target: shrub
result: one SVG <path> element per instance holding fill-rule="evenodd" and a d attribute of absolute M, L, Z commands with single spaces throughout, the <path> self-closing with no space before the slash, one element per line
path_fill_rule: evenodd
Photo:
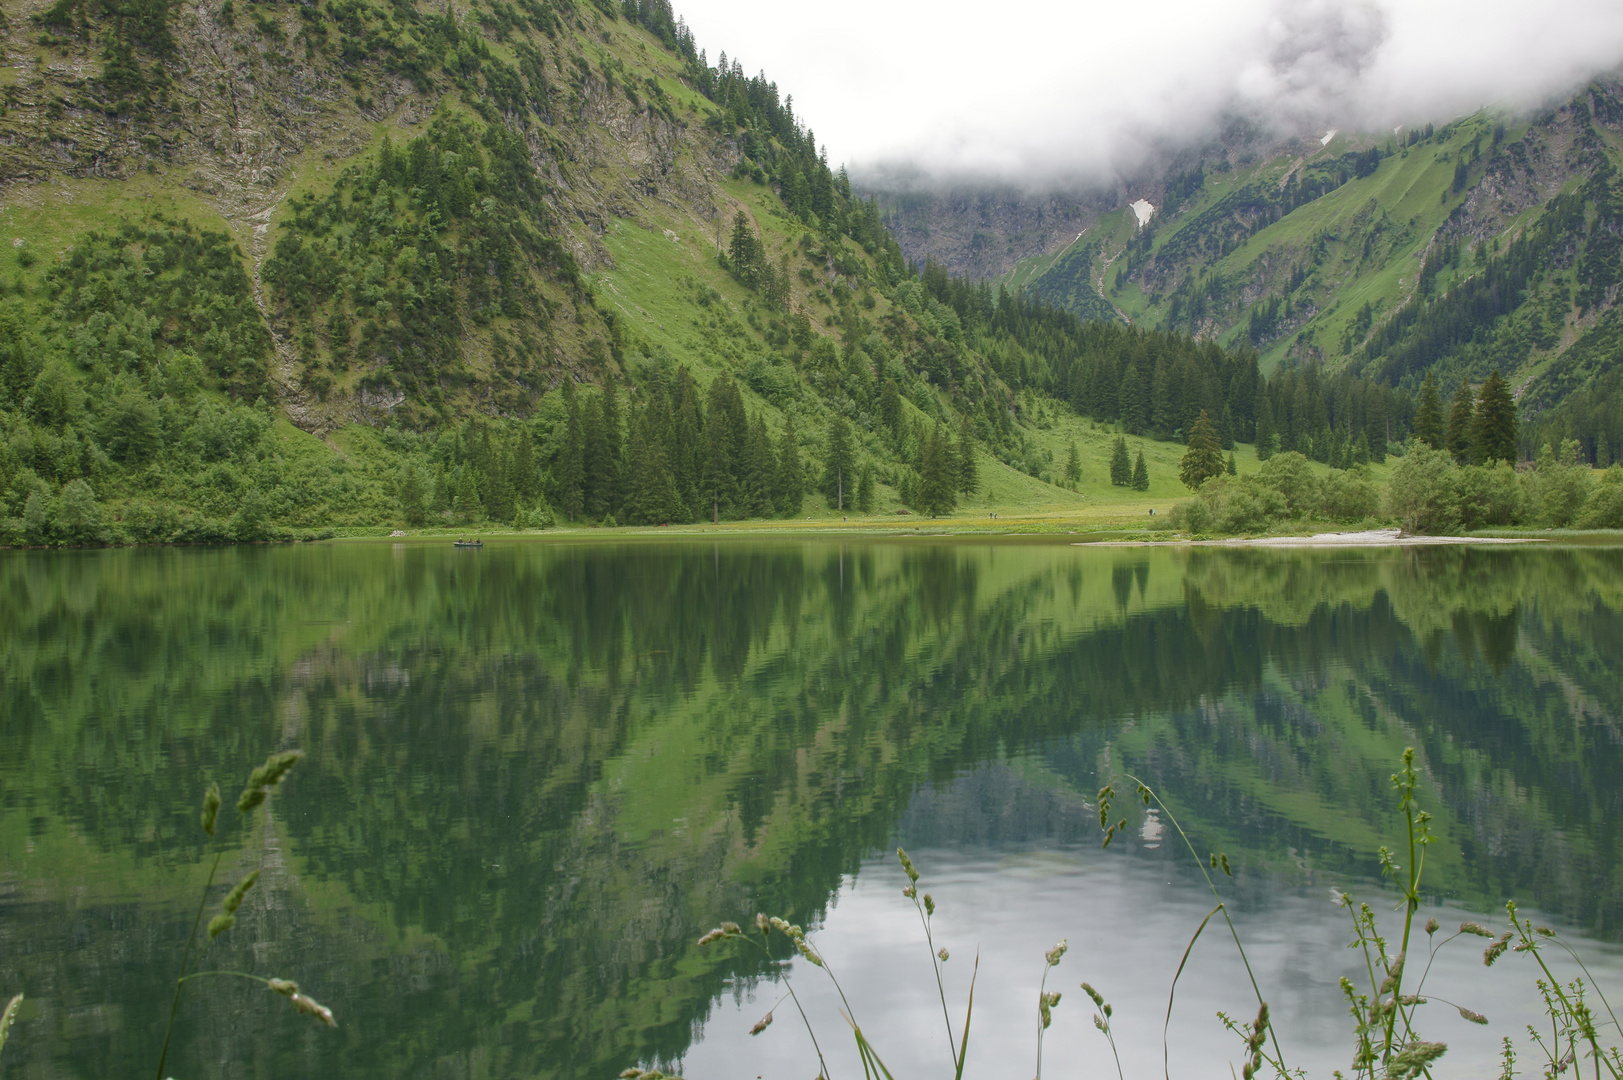
<path fill-rule="evenodd" d="M 1544 526 L 1559 528 L 1571 524 L 1590 496 L 1594 483 L 1591 471 L 1581 455 L 1579 443 L 1575 440 L 1569 440 L 1558 450 L 1546 442 L 1538 454 L 1536 469 L 1525 477 L 1534 519 Z"/>
<path fill-rule="evenodd" d="M 1449 453 L 1416 444 L 1394 470 L 1387 493 L 1387 511 L 1407 531 L 1415 533 L 1435 533 L 1451 531 L 1459 525 L 1458 471 Z"/>
<path fill-rule="evenodd" d="M 1265 462 L 1256 475 L 1261 482 L 1284 497 L 1290 513 L 1299 516 L 1316 508 L 1317 499 L 1316 494 L 1317 483 L 1307 458 L 1299 452 L 1291 451 L 1275 455 Z"/>
<path fill-rule="evenodd" d="M 1326 518 L 1342 521 L 1357 521 L 1373 516 L 1379 511 L 1380 493 L 1375 483 L 1370 479 L 1367 467 L 1359 466 L 1349 470 L 1333 470 L 1322 483 L 1319 499 L 1319 510 Z"/>
<path fill-rule="evenodd" d="M 1623 528 L 1623 466 L 1614 465 L 1604 473 L 1600 483 L 1586 501 L 1575 522 L 1580 528 Z"/>
<path fill-rule="evenodd" d="M 1519 479 L 1513 467 L 1508 462 L 1500 461 L 1492 465 L 1469 466 L 1459 470 L 1457 496 L 1462 525 L 1467 529 L 1509 525 L 1522 519 L 1525 499 Z"/>

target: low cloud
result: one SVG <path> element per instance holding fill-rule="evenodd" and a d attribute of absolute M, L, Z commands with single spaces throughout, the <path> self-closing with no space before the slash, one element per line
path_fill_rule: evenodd
<path fill-rule="evenodd" d="M 751 72 L 765 68 L 832 153 L 859 174 L 936 181 L 991 180 L 1033 187 L 1084 184 L 1132 169 L 1158 150 L 1210 136 L 1228 115 L 1255 116 L 1291 135 L 1328 127 L 1371 130 L 1446 120 L 1484 105 L 1528 107 L 1623 62 L 1623 5 L 1614 0 L 1554 0 L 1540 5 L 1450 0 L 1233 0 L 1153 0 L 1147 3 L 1079 4 L 1040 0 L 1022 5 L 831 0 L 815 6 L 758 4 L 758 0 L 697 0 L 680 6 L 713 60 L 724 47 Z"/>

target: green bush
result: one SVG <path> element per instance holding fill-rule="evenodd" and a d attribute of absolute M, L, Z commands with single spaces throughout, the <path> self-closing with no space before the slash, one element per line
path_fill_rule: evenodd
<path fill-rule="evenodd" d="M 1318 511 L 1326 518 L 1339 521 L 1359 521 L 1376 515 L 1380 505 L 1380 490 L 1369 475 L 1367 466 L 1360 465 L 1350 470 L 1332 470 L 1320 485 Z"/>
<path fill-rule="evenodd" d="M 1586 501 L 1575 523 L 1582 528 L 1597 528 L 1616 529 L 1623 528 L 1623 466 L 1613 465 L 1605 471 L 1599 484 Z"/>
<path fill-rule="evenodd" d="M 1514 468 L 1508 462 L 1500 461 L 1492 465 L 1467 466 L 1459 470 L 1456 496 L 1461 523 L 1465 529 L 1511 525 L 1522 520 L 1526 500 L 1521 483 Z"/>
<path fill-rule="evenodd" d="M 1449 452 L 1415 444 L 1394 469 L 1387 491 L 1386 508 L 1389 515 L 1397 520 L 1406 531 L 1413 533 L 1445 533 L 1457 528 L 1460 522 L 1458 492 L 1458 469 Z"/>

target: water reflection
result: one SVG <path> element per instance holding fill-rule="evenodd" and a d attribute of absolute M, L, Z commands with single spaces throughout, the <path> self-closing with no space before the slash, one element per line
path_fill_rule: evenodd
<path fill-rule="evenodd" d="M 1515 895 L 1602 939 L 1618 937 L 1619 653 L 1623 550 L 1418 549 L 1384 552 L 1153 551 L 917 542 L 490 546 L 473 556 L 433 545 L 35 553 L 0 555 L 0 978 L 29 992 L 31 1005 L 0 1062 L 0 1076 L 128 1074 L 155 1059 L 161 997 L 200 879 L 193 804 L 209 776 L 228 784 L 274 747 L 299 744 L 311 754 L 235 858 L 270 868 L 215 960 L 297 978 L 341 1014 L 339 1032 L 318 1031 L 234 986 L 187 1005 L 177 1075 L 611 1075 L 633 1061 L 680 1060 L 720 994 L 763 969 L 695 951 L 692 941 L 719 918 L 767 908 L 811 924 L 868 858 L 901 835 L 940 854 L 970 886 L 985 853 L 1093 850 L 1086 803 L 1101 777 L 1132 767 L 1156 782 L 1203 846 L 1231 853 L 1237 897 L 1261 926 L 1291 926 L 1283 900 L 1374 876 L 1373 852 L 1390 833 L 1387 779 L 1404 745 L 1418 746 L 1440 838 L 1428 869 L 1438 893 L 1475 910 Z M 1130 911 L 1188 883 L 1170 851 L 1137 821 L 1117 864 L 1088 862 Z M 973 889 L 954 914 L 991 934 L 996 920 Z M 1073 931 L 1064 910 L 1027 919 L 1042 939 Z M 1119 998 L 1165 991 L 1160 971 L 1151 985 L 1124 980 Z"/>

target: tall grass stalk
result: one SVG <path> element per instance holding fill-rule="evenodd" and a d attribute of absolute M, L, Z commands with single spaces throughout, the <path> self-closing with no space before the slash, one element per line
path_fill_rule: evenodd
<path fill-rule="evenodd" d="M 1203 920 L 1188 944 L 1170 987 L 1163 1029 L 1163 1069 L 1166 1080 L 1170 1080 L 1169 1031 L 1176 986 L 1195 944 L 1214 915 L 1221 913 L 1234 943 L 1258 1004 L 1260 1015 L 1265 1015 L 1266 1004 L 1243 944 L 1209 869 L 1220 869 L 1228 876 L 1233 877 L 1226 853 L 1212 853 L 1208 860 L 1202 860 L 1174 812 L 1152 788 L 1134 774 L 1125 775 L 1136 784 L 1136 793 L 1145 806 L 1155 805 L 1168 819 L 1185 845 L 1217 903 L 1213 910 Z M 1110 823 L 1112 805 L 1116 794 L 1112 785 L 1108 784 L 1098 792 L 1098 809 L 1100 825 L 1105 832 L 1103 846 L 1107 848 L 1126 825 L 1125 817 Z M 1274 1056 L 1266 1059 L 1280 1075 L 1290 1075 L 1277 1036 L 1269 1029 Z"/>
<path fill-rule="evenodd" d="M 1506 905 L 1510 929 L 1498 935 L 1475 922 L 1461 922 L 1458 931 L 1438 939 L 1439 923 L 1434 917 L 1417 927 L 1427 846 L 1432 842 L 1430 813 L 1420 808 L 1414 749 L 1408 748 L 1392 780 L 1404 826 L 1403 862 L 1385 845 L 1377 852 L 1382 872 L 1398 888 L 1403 919 L 1395 953 L 1381 932 L 1372 909 L 1343 892 L 1339 904 L 1349 913 L 1368 988 L 1362 991 L 1344 976 L 1340 984 L 1354 1022 L 1353 1080 L 1427 1080 L 1448 1046 L 1421 1036 L 1418 1010 L 1434 1001 L 1449 1006 L 1468 1022 L 1485 1026 L 1489 1019 L 1467 1007 L 1434 995 L 1422 996 L 1438 952 L 1463 935 L 1490 939 L 1482 960 L 1490 968 L 1507 953 L 1526 954 L 1537 966 L 1536 984 L 1550 1025 L 1547 1032 L 1528 1026 L 1528 1035 L 1547 1060 L 1543 1075 L 1551 1080 L 1568 1073 L 1623 1080 L 1623 1049 L 1603 1038 L 1603 1031 L 1623 1036 L 1623 1024 L 1576 951 L 1552 930 L 1521 916 L 1513 900 Z M 1163 1026 L 1163 1075 L 1170 1080 L 1170 1027 L 1177 988 L 1197 942 L 1220 914 L 1228 929 L 1258 1005 L 1255 1018 L 1244 1023 L 1218 1012 L 1224 1027 L 1243 1041 L 1243 1064 L 1237 1080 L 1253 1080 L 1267 1070 L 1283 1080 L 1306 1076 L 1287 1066 L 1268 1004 L 1213 874 L 1234 875 L 1226 853 L 1212 853 L 1203 861 L 1175 814 L 1147 783 L 1128 773 L 1143 804 L 1165 815 L 1199 868 L 1216 902 L 1188 941 L 1169 988 Z M 700 938 L 701 945 L 733 937 L 747 939 L 771 959 L 769 931 L 783 932 L 806 960 L 829 974 L 853 1034 L 866 1080 L 894 1080 L 855 1018 L 839 982 L 799 926 L 758 915 L 760 942 L 730 922 Z M 920 873 L 904 850 L 896 852 L 909 881 L 902 894 L 915 904 L 931 954 L 956 1080 L 964 1077 L 979 958 L 977 954 L 962 1031 L 956 1046 L 941 968 L 950 956 L 933 938 L 934 897 L 919 892 Z M 1062 996 L 1046 982 L 1070 947 L 1064 939 L 1046 953 L 1038 997 L 1036 1076 L 1041 1080 L 1044 1040 Z M 1112 1028 L 1113 1008 L 1086 981 L 1080 986 L 1094 1004 L 1093 1023 L 1110 1045 L 1119 1080 L 1124 1075 Z M 1115 788 L 1109 783 L 1098 792 L 1098 814 L 1106 848 L 1127 826 L 1127 818 L 1114 816 Z M 1568 954 L 1584 975 L 1563 983 L 1543 958 L 1544 948 L 1553 945 Z M 817 1050 L 822 1080 L 831 1078 L 810 1022 L 785 971 L 783 981 Z M 1517 1052 L 1510 1037 L 1502 1039 L 1500 1080 L 1516 1077 Z M 1416 979 L 1410 972 L 1409 956 L 1420 947 L 1417 928 L 1425 934 L 1425 963 Z M 659 1080 L 660 1073 L 629 1069 L 622 1077 Z M 1588 1004 L 1591 994 L 1600 1003 L 1604 1019 Z M 771 1012 L 750 1033 L 757 1034 L 771 1022 Z"/>
<path fill-rule="evenodd" d="M 301 993 L 296 982 L 227 970 L 193 972 L 189 968 L 198 943 L 198 934 L 224 851 L 218 845 L 219 814 L 222 804 L 218 785 L 212 782 L 205 793 L 199 821 L 214 855 L 184 947 L 154 1080 L 162 1080 L 183 992 L 188 981 L 207 976 L 240 977 L 260 982 L 273 992 L 288 998 L 294 1009 L 330 1026 L 336 1026 L 331 1010 Z M 236 803 L 237 813 L 235 824 L 241 827 L 252 810 L 264 803 L 302 757 L 302 751 L 292 750 L 271 755 L 264 764 L 253 770 Z M 202 949 L 235 925 L 238 908 L 261 874 L 257 868 L 237 883 L 222 899 L 219 912 L 208 923 Z"/>

